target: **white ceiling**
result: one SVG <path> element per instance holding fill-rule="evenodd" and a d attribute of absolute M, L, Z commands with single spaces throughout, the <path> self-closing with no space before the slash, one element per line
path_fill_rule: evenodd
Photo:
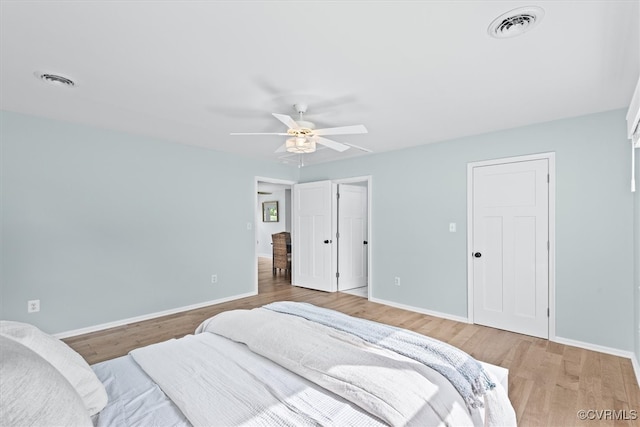
<path fill-rule="evenodd" d="M 229 136 L 230 132 L 281 132 L 287 129 L 269 113 L 294 114 L 293 103 L 309 103 L 308 118 L 321 128 L 364 123 L 369 134 L 331 137 L 380 152 L 557 119 L 627 107 L 640 72 L 640 1 L 572 1 L 113 1 L 0 1 L 0 108 L 102 127 L 235 153 L 280 161 L 274 151 L 284 142 L 281 136 Z M 542 6 L 546 16 L 533 30 L 513 39 L 493 39 L 486 34 L 492 19 L 518 6 Z M 341 154 L 327 149 L 305 156 L 306 165 L 364 154 L 353 148 Z M 61 74 L 76 80 L 76 88 L 64 88 L 45 84 L 33 75 L 37 71 Z"/>

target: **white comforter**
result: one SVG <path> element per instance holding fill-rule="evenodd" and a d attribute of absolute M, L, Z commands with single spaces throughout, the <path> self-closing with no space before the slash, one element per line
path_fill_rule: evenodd
<path fill-rule="evenodd" d="M 295 374 L 252 352 L 245 346 L 215 334 L 203 333 L 157 344 L 132 351 L 131 356 L 161 388 L 194 426 L 305 426 L 314 425 L 355 426 L 359 425 L 374 426 L 383 424 L 354 405 Z"/>
<path fill-rule="evenodd" d="M 480 410 L 469 410 L 453 386 L 440 374 L 413 360 L 366 342 L 350 334 L 297 317 L 262 309 L 226 311 L 204 322 L 197 330 L 195 335 L 135 350 L 131 354 L 137 362 L 168 395 L 194 425 L 375 425 L 383 421 L 391 425 L 417 425 L 424 426 L 447 425 L 515 425 L 515 416 L 504 390 L 499 386 L 485 395 L 485 406 L 488 415 L 483 422 Z"/>

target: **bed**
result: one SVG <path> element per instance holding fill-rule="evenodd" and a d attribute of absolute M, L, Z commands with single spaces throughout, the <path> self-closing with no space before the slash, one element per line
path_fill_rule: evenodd
<path fill-rule="evenodd" d="M 455 347 L 410 331 L 374 322 L 304 303 L 281 301 L 250 310 L 233 310 L 221 313 L 205 321 L 190 335 L 133 350 L 128 355 L 90 366 L 65 344 L 30 325 L 6 321 L 0 322 L 0 393 L 1 397 L 0 425 L 175 426 L 223 426 L 322 425 L 345 426 L 412 425 L 484 425 L 507 426 L 516 424 L 515 414 L 507 396 L 507 373 L 505 369 L 477 361 Z"/>

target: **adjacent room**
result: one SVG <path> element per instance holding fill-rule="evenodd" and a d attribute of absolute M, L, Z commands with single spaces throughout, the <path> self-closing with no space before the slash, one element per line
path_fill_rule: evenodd
<path fill-rule="evenodd" d="M 530 1 L 121 1 L 1 0 L 0 13 L 0 425 L 522 425 L 639 425 L 640 411 L 640 188 L 640 0 Z"/>

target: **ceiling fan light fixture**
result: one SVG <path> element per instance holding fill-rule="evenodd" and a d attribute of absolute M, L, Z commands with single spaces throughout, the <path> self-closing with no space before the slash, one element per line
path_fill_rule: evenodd
<path fill-rule="evenodd" d="M 303 115 L 306 111 L 306 104 L 295 104 L 294 107 L 300 116 L 298 122 L 287 114 L 271 113 L 275 118 L 287 127 L 286 133 L 282 132 L 238 133 L 231 133 L 231 135 L 279 135 L 286 136 L 285 144 L 279 146 L 275 151 L 277 153 L 287 152 L 300 155 L 308 153 L 312 153 L 316 151 L 316 144 L 320 144 L 324 148 L 328 148 L 340 152 L 345 151 L 351 147 L 357 148 L 362 151 L 370 152 L 370 150 L 350 144 L 342 143 L 326 138 L 326 136 L 335 135 L 366 134 L 368 129 L 363 125 L 356 125 L 317 129 L 315 129 L 315 124 L 303 119 Z"/>
<path fill-rule="evenodd" d="M 293 153 L 298 153 L 303 154 L 308 153 L 312 153 L 316 151 L 316 145 L 315 141 L 307 139 L 303 137 L 288 138 L 285 143 L 286 147 L 286 151 Z"/>

